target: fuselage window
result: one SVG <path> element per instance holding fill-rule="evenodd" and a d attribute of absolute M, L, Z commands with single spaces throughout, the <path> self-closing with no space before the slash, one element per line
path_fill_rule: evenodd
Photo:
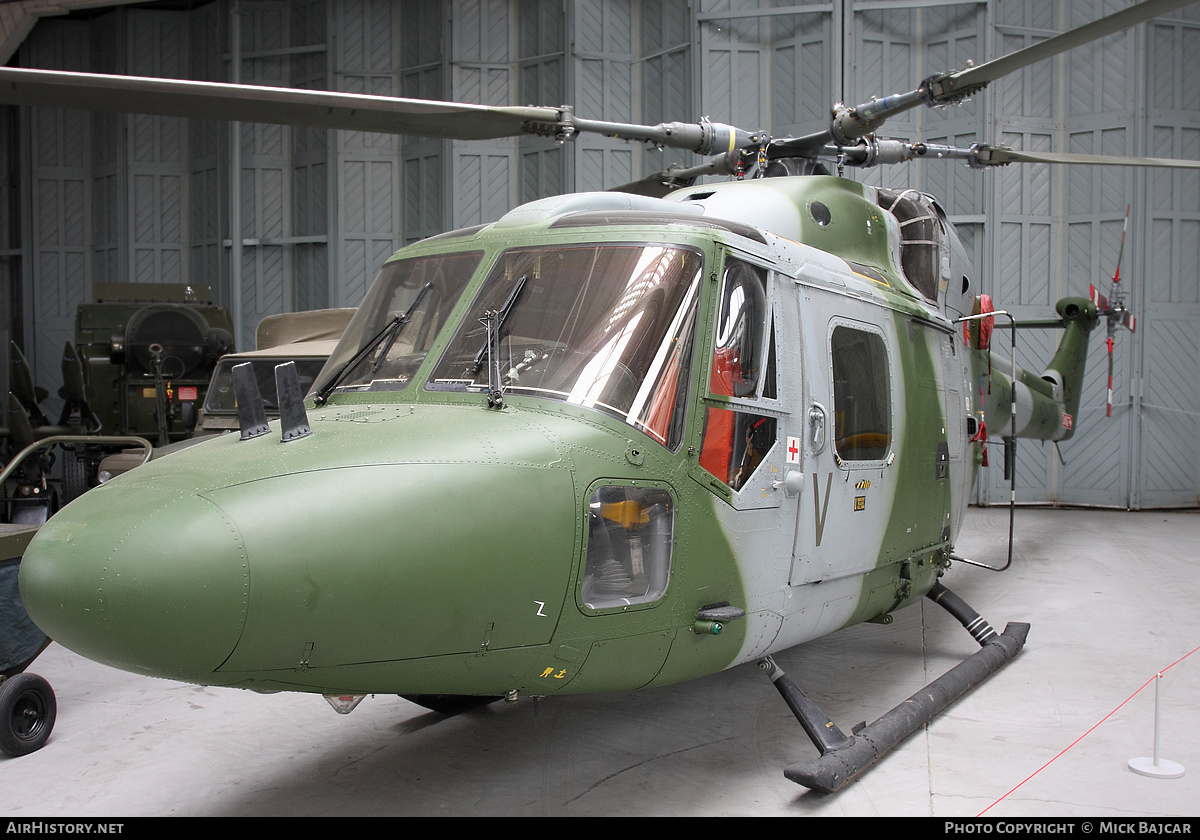
<path fill-rule="evenodd" d="M 598 488 L 590 498 L 588 508 L 588 539 L 585 568 L 581 588 L 582 604 L 590 610 L 652 603 L 663 595 L 669 580 L 673 542 L 674 501 L 669 492 L 656 487 L 611 485 Z"/>
<path fill-rule="evenodd" d="M 764 270 L 731 258 L 726 264 L 709 381 L 709 391 L 712 396 L 751 401 L 775 396 L 775 351 Z M 704 469 L 737 491 L 741 488 L 776 440 L 776 419 L 750 411 L 708 406 L 699 463 Z"/>
<path fill-rule="evenodd" d="M 879 334 L 839 325 L 833 331 L 831 339 L 834 403 L 834 438 L 837 454 L 843 461 L 876 461 L 884 459 L 890 447 L 891 431 L 890 393 L 887 352 L 883 339 Z"/>

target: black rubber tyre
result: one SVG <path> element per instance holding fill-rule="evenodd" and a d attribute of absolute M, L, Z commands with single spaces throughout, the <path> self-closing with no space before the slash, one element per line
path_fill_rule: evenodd
<path fill-rule="evenodd" d="M 444 715 L 454 715 L 503 699 L 503 697 L 441 694 L 420 694 L 416 695 L 400 695 L 403 699 Z"/>
<path fill-rule="evenodd" d="M 22 673 L 0 682 L 0 751 L 11 756 L 22 756 L 40 749 L 46 742 L 54 725 L 56 714 L 56 699 L 50 686 L 46 680 L 34 674 Z"/>
<path fill-rule="evenodd" d="M 63 504 L 68 503 L 87 491 L 91 485 L 88 474 L 88 460 L 81 449 L 64 449 L 64 456 L 62 464 L 63 473 L 62 486 Z"/>

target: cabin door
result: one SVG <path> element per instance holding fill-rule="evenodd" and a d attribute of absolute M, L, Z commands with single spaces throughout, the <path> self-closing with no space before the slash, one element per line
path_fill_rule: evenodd
<path fill-rule="evenodd" d="M 803 438 L 788 444 L 799 444 L 804 457 L 804 487 L 797 519 L 789 584 L 793 587 L 860 575 L 876 567 L 893 494 L 893 465 L 900 424 L 896 404 L 894 339 L 879 324 L 838 315 L 828 319 L 807 338 L 807 397 Z M 854 312 L 842 299 L 838 309 Z"/>

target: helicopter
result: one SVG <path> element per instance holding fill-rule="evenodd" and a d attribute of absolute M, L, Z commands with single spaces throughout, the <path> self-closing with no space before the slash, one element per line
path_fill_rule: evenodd
<path fill-rule="evenodd" d="M 707 155 L 694 167 L 673 166 L 614 191 L 549 197 L 516 208 L 494 222 L 430 237 L 388 259 L 307 397 L 290 366 L 277 368 L 280 421 L 267 423 L 250 371 L 235 374 L 240 430 L 148 464 L 88 492 L 47 521 L 26 551 L 19 578 L 28 614 L 52 638 L 83 656 L 132 672 L 206 685 L 321 694 L 345 714 L 371 693 L 394 693 L 443 712 L 504 698 L 633 690 L 691 679 L 746 663 L 759 663 L 821 755 L 786 768 L 786 777 L 812 789 L 835 792 L 1022 650 L 1028 625 L 996 630 L 942 584 L 991 433 L 1012 449 L 1018 439 L 1063 441 L 1075 434 L 1089 334 L 1103 322 L 1132 327 L 1123 298 L 1066 297 L 1042 326 L 1063 330 L 1057 351 L 1041 373 L 1024 370 L 990 350 L 997 310 L 972 288 L 968 256 L 937 200 L 916 191 L 869 187 L 830 172 L 926 158 L 961 160 L 976 168 L 1026 162 L 1198 167 L 1200 162 L 1030 153 L 981 143 L 968 148 L 879 137 L 887 119 L 917 107 L 951 105 L 1014 70 L 1189 4 L 1180 0 L 1149 0 L 994 61 L 928 77 L 913 91 L 835 110 L 827 129 L 787 139 L 710 121 L 641 126 L 582 119 L 569 106 L 505 108 L 337 93 L 0 68 L 0 101 L 478 139 L 536 133 L 566 141 L 585 131 Z M 982 646 L 978 652 L 874 723 L 844 734 L 773 661 L 772 654 L 864 621 L 878 622 L 927 597 L 949 610 Z"/>

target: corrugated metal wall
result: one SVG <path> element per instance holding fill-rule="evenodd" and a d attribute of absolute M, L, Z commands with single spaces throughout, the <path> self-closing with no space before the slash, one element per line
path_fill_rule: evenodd
<path fill-rule="evenodd" d="M 19 52 L 22 65 L 228 80 L 234 53 L 244 82 L 504 104 L 573 104 L 582 117 L 648 123 L 705 116 L 782 136 L 815 129 L 827 119 L 830 104 L 904 91 L 932 72 L 992 58 L 1129 4 L 1102 0 L 836 0 L 771 3 L 763 0 L 314 0 L 221 0 L 183 11 L 131 7 L 40 21 Z M 74 308 L 102 280 L 177 280 L 215 285 L 226 302 L 238 287 L 244 348 L 259 317 L 276 311 L 358 303 L 379 264 L 398 246 L 444 230 L 492 220 L 520 202 L 568 190 L 605 189 L 689 156 L 587 135 L 564 147 L 548 137 L 472 143 L 243 124 L 236 132 L 241 173 L 231 178 L 232 129 L 217 122 L 32 109 L 13 127 L 13 111 L 5 116 L 8 162 L 25 161 L 20 188 L 7 176 L 5 260 L 10 291 L 19 266 L 25 307 L 0 326 L 21 333 L 41 384 L 54 389 L 62 344 L 71 338 Z M 1112 419 L 1104 418 L 1107 365 L 1103 331 L 1094 337 L 1079 435 L 1061 448 L 1024 443 L 1018 473 L 1018 500 L 1139 507 L 1198 504 L 1200 492 L 1200 174 L 1173 171 L 1025 166 L 980 173 L 940 161 L 859 174 L 872 183 L 922 188 L 940 196 L 977 261 L 976 286 L 1022 317 L 1044 317 L 1057 298 L 1111 282 L 1126 205 L 1134 207 L 1122 267 L 1139 318 L 1139 333 L 1119 336 L 1114 361 L 1117 391 Z M 960 108 L 914 111 L 888 123 L 886 134 L 966 145 L 980 139 L 1031 149 L 1200 158 L 1200 10 L 1192 9 L 1013 74 Z M 1048 358 L 1055 336 L 1027 330 L 1019 335 L 1017 356 L 1031 367 Z M 994 468 L 979 488 L 982 501 L 1008 501 L 1008 487 Z M 241 260 L 234 267 L 230 220 L 239 216 Z"/>

